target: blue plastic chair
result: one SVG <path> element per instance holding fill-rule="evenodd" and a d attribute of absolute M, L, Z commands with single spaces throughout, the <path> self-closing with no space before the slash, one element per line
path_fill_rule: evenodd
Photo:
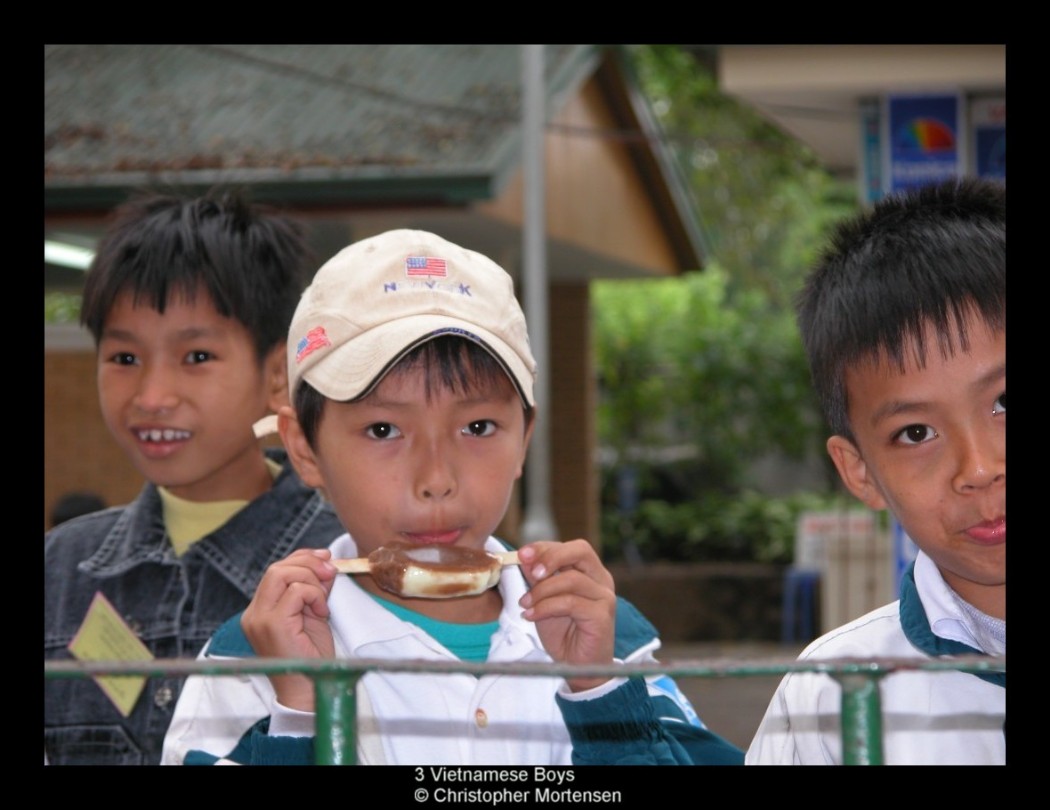
<path fill-rule="evenodd" d="M 781 641 L 786 644 L 799 641 L 808 642 L 815 638 L 815 619 L 818 589 L 821 576 L 818 570 L 797 568 L 791 565 L 784 574 Z"/>

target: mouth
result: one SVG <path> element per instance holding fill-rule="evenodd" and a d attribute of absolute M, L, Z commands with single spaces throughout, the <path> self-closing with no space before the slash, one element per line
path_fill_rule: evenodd
<path fill-rule="evenodd" d="M 463 534 L 463 529 L 459 528 L 455 529 L 430 530 L 422 532 L 410 532 L 412 531 L 401 532 L 407 541 L 415 545 L 451 545 L 457 542 Z"/>
<path fill-rule="evenodd" d="M 1006 543 L 1006 519 L 1003 515 L 1002 517 L 982 522 L 975 525 L 966 530 L 966 534 L 972 539 L 979 543 L 987 545 L 996 545 Z"/>
<path fill-rule="evenodd" d="M 188 440 L 191 435 L 189 431 L 179 429 L 167 428 L 148 428 L 146 429 L 134 429 L 133 432 L 140 442 L 147 443 L 164 443 Z"/>
<path fill-rule="evenodd" d="M 138 442 L 137 446 L 140 454 L 147 459 L 158 461 L 173 457 L 193 435 L 190 431 L 174 428 L 147 427 L 147 428 L 138 427 L 130 429 L 132 434 Z"/>

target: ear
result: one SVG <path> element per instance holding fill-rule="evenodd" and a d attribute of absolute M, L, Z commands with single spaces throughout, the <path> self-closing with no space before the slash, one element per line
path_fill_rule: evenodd
<path fill-rule="evenodd" d="M 268 404 L 271 411 L 277 414 L 282 406 L 289 405 L 286 343 L 282 340 L 268 352 L 263 362 L 263 372 L 268 392 Z"/>
<path fill-rule="evenodd" d="M 526 423 L 520 461 L 515 479 L 520 478 L 522 475 L 528 449 L 534 430 L 537 420 L 538 411 L 535 405 L 526 416 Z"/>
<path fill-rule="evenodd" d="M 294 467 L 302 480 L 309 486 L 316 489 L 322 489 L 323 481 L 315 454 L 305 437 L 294 411 L 289 405 L 279 407 L 277 419 L 279 435 Z"/>
<path fill-rule="evenodd" d="M 872 509 L 880 510 L 888 507 L 876 481 L 870 473 L 868 466 L 856 445 L 848 439 L 838 434 L 827 439 L 826 448 L 835 465 L 843 482 L 852 494 Z"/>

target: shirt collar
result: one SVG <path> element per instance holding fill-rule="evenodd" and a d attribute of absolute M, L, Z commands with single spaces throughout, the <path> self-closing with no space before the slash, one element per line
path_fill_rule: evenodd
<path fill-rule="evenodd" d="M 930 657 L 975 654 L 987 654 L 976 641 L 976 635 L 970 627 L 971 621 L 956 603 L 932 560 L 920 551 L 911 567 L 906 571 L 902 581 L 899 611 L 902 630 L 910 643 Z M 1005 673 L 974 673 L 978 678 L 1005 687 Z M 965 641 L 954 636 L 966 635 L 972 641 Z"/>
<path fill-rule="evenodd" d="M 977 650 L 985 652 L 980 640 L 981 635 L 970 617 L 962 610 L 933 560 L 921 550 L 916 556 L 914 572 L 915 584 L 931 630 L 939 637 L 959 642 Z"/>
<path fill-rule="evenodd" d="M 249 509 L 241 510 L 225 524 L 195 544 L 189 554 L 200 554 L 250 599 L 267 566 L 293 552 L 299 537 L 299 525 L 309 500 L 318 497 L 313 491 L 299 484 L 289 465 L 284 464 L 285 468 L 268 491 L 254 500 Z M 135 501 L 126 508 L 96 552 L 78 565 L 81 571 L 99 577 L 118 576 L 138 565 L 149 564 L 178 565 L 179 561 L 167 536 L 163 523 L 161 498 L 155 485 L 147 484 Z M 283 448 L 267 449 L 268 456 L 283 464 L 287 457 Z M 260 537 L 269 538 L 262 543 Z"/>
<path fill-rule="evenodd" d="M 331 622 L 337 646 L 346 654 L 361 657 L 387 657 L 381 652 L 373 652 L 380 646 L 405 640 L 412 639 L 435 656 L 447 657 L 449 652 L 417 626 L 403 620 L 378 605 L 367 592 L 352 582 L 349 576 L 338 577 L 329 597 L 329 602 L 332 618 Z M 528 588 L 518 566 L 504 566 L 498 586 L 503 602 L 499 620 L 499 637 L 493 645 L 489 660 L 519 660 L 536 657 L 549 658 L 543 648 L 534 624 L 522 618 L 518 602 Z M 358 556 L 357 546 L 349 534 L 344 534 L 329 546 L 334 558 L 352 558 Z M 484 545 L 487 551 L 506 551 L 506 546 L 491 536 Z M 367 621 L 362 621 L 361 616 L 368 616 Z"/>

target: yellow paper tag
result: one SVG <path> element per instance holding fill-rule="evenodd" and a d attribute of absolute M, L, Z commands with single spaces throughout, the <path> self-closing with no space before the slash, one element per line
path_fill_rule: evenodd
<path fill-rule="evenodd" d="M 74 657 L 83 661 L 149 661 L 154 657 L 101 592 L 97 592 L 76 635 L 67 647 Z M 146 676 L 96 676 L 94 680 L 125 718 L 130 714 L 147 681 Z"/>

